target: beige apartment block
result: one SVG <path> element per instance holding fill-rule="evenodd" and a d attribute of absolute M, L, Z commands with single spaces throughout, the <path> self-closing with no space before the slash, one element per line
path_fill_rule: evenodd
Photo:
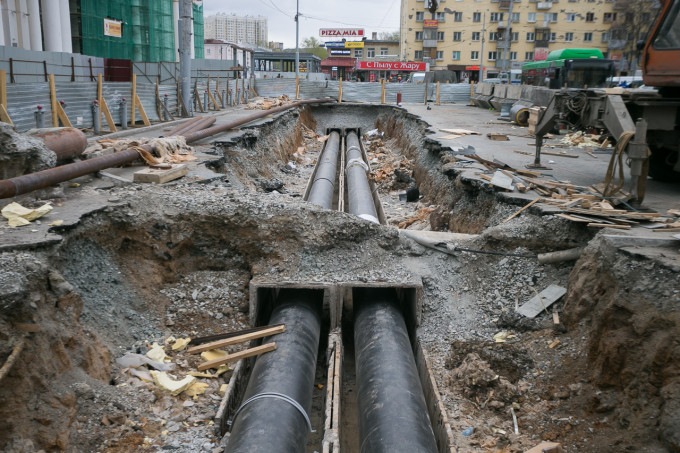
<path fill-rule="evenodd" d="M 480 63 L 485 68 L 484 77 L 492 77 L 499 72 L 520 68 L 523 62 L 546 58 L 549 51 L 566 48 L 598 48 L 606 57 L 620 61 L 619 70 L 629 70 L 636 67 L 637 54 L 634 43 L 639 39 L 644 39 L 646 32 L 656 16 L 659 2 L 644 0 L 608 1 L 604 0 L 562 0 L 544 1 L 520 0 L 440 0 L 434 15 L 428 10 L 430 0 L 401 0 L 401 59 L 407 61 L 422 61 L 430 63 L 430 70 L 454 70 L 463 79 L 476 79 Z"/>

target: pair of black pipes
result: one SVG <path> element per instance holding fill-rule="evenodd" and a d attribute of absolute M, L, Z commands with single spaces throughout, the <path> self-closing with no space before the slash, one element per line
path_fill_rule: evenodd
<path fill-rule="evenodd" d="M 405 323 L 395 290 L 364 288 L 357 291 L 354 307 L 355 321 L 354 328 L 360 451 L 364 453 L 385 452 L 436 452 L 437 448 Z M 257 359 L 240 408 L 236 414 L 226 452 L 305 452 L 308 430 L 308 414 L 311 406 L 316 358 L 320 334 L 320 311 L 324 294 L 318 290 L 300 290 L 282 289 L 270 319 L 270 324 L 286 323 L 286 331 L 262 342 L 276 341 L 277 349 Z M 351 213 L 372 215 L 378 221 L 366 173 L 367 167 L 362 167 L 356 159 L 362 159 L 357 135 L 353 132 L 348 134 L 347 167 Z M 332 206 L 339 154 L 340 135 L 333 131 L 327 142 L 307 200 L 328 208 Z M 355 169 L 361 169 L 366 184 L 361 183 L 361 173 Z"/>

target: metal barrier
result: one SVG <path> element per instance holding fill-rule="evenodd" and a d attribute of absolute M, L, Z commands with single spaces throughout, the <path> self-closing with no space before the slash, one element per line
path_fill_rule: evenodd
<path fill-rule="evenodd" d="M 397 93 L 402 92 L 402 103 L 425 103 L 425 90 L 428 89 L 428 99 L 433 102 L 436 96 L 435 92 L 436 88 L 435 84 L 413 84 L 405 83 L 397 84 L 385 84 L 385 103 L 390 104 L 396 104 Z M 342 102 L 360 102 L 377 103 L 381 102 L 382 92 L 382 85 L 378 82 L 342 82 Z M 257 78 L 255 82 L 255 89 L 260 96 L 267 97 L 276 97 L 284 94 L 293 99 L 295 95 L 296 80 L 287 78 L 261 79 Z M 300 83 L 300 99 L 327 97 L 337 98 L 339 94 L 339 81 L 310 81 L 302 79 Z M 440 84 L 440 103 L 455 103 L 468 104 L 470 99 L 470 84 Z"/>

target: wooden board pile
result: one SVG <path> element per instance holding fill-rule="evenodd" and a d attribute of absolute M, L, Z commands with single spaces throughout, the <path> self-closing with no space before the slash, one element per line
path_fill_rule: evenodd
<path fill-rule="evenodd" d="M 578 186 L 565 181 L 552 181 L 541 179 L 542 175 L 536 172 L 512 168 L 498 161 L 490 161 L 474 155 L 468 156 L 479 162 L 494 174 L 480 173 L 476 175 L 498 189 L 511 192 L 516 191 L 523 193 L 530 189 L 541 195 L 530 204 L 540 202 L 560 208 L 563 212 L 555 216 L 575 222 L 586 223 L 588 227 L 626 229 L 639 224 L 655 232 L 680 232 L 680 210 L 669 209 L 665 215 L 658 212 L 643 212 L 631 209 L 627 202 L 631 199 L 631 195 L 621 189 L 611 197 L 604 197 L 604 183 L 588 187 Z"/>

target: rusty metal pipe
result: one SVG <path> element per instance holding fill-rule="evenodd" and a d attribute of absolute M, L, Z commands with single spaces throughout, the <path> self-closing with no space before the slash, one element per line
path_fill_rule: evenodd
<path fill-rule="evenodd" d="M 315 99 L 311 100 L 305 100 L 259 112 L 249 116 L 224 124 L 214 126 L 204 130 L 184 135 L 187 143 L 192 143 L 211 136 L 218 134 L 263 117 L 307 104 L 316 104 L 334 102 L 336 101 L 333 99 Z"/>
<path fill-rule="evenodd" d="M 12 197 L 40 189 L 108 168 L 132 162 L 140 156 L 134 149 L 128 149 L 120 152 L 62 166 L 5 180 L 0 180 L 0 199 Z M 302 101 L 269 110 L 223 125 L 217 126 L 201 131 L 195 132 L 186 136 L 187 142 L 194 141 L 213 135 L 268 115 L 306 104 L 336 102 L 330 98 L 329 100 L 310 100 Z M 139 148 L 152 152 L 152 146 L 144 145 Z"/>
<path fill-rule="evenodd" d="M 216 117 L 204 117 L 199 121 L 193 124 L 188 128 L 175 135 L 180 135 L 185 136 L 191 133 L 203 130 L 213 125 L 216 121 Z"/>
<path fill-rule="evenodd" d="M 76 128 L 68 127 L 62 128 L 51 128 L 35 129 L 28 131 L 28 135 L 41 139 L 45 143 L 46 147 L 55 153 L 57 157 L 57 164 L 68 161 L 80 156 L 87 146 L 87 139 L 84 133 Z"/>
<path fill-rule="evenodd" d="M 165 137 L 169 137 L 175 135 L 180 135 L 193 124 L 206 117 L 197 116 L 186 121 L 178 125 L 166 133 L 159 136 L 160 138 Z"/>
<path fill-rule="evenodd" d="M 131 162 L 137 159 L 139 155 L 137 151 L 133 149 L 127 149 L 123 151 L 95 158 L 61 166 L 5 180 L 0 181 L 0 198 L 6 198 L 11 197 L 47 187 L 107 168 L 120 165 Z M 150 146 L 146 145 L 141 148 L 152 150 Z"/>

